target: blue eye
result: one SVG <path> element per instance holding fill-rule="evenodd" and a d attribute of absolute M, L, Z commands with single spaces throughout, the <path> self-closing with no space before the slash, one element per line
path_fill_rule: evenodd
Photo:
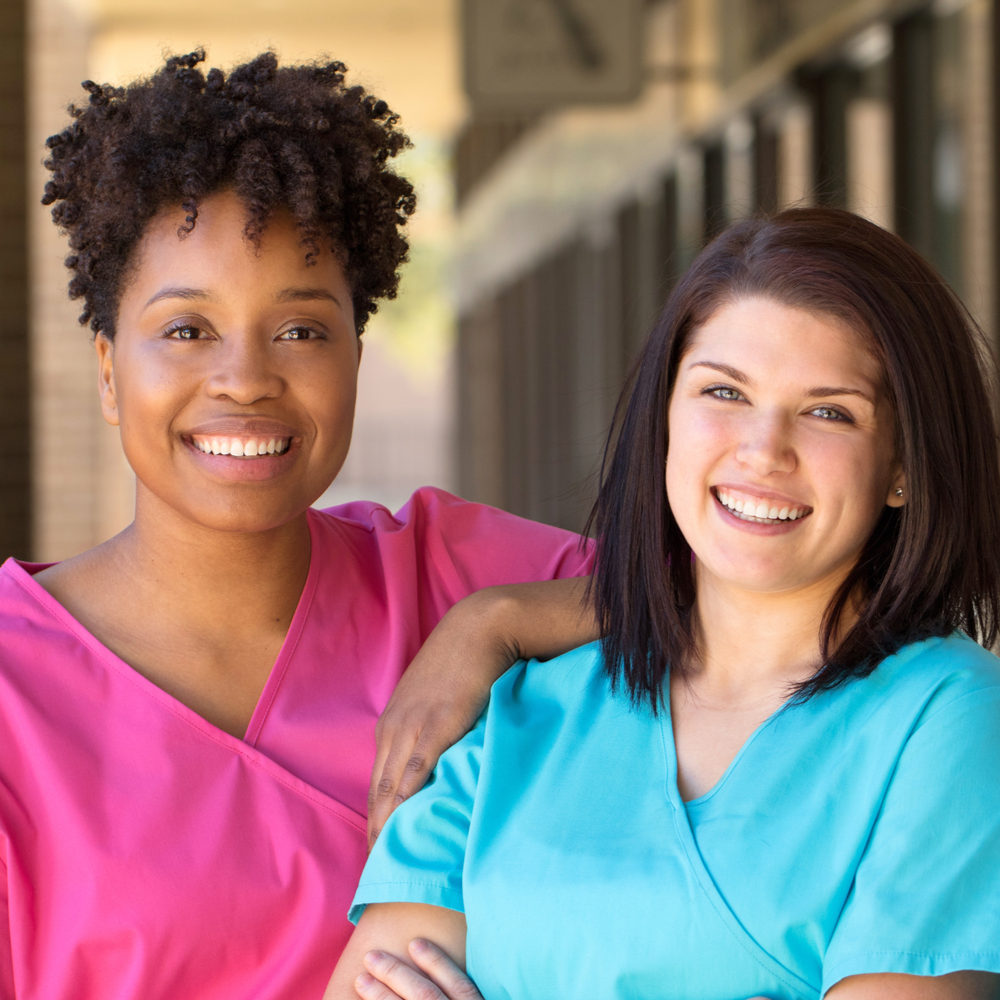
<path fill-rule="evenodd" d="M 715 398 L 726 401 L 735 401 L 743 398 L 742 394 L 737 390 L 730 386 L 711 386 L 702 391 L 706 394 L 709 394 Z"/>
<path fill-rule="evenodd" d="M 824 406 L 816 408 L 810 412 L 824 420 L 848 422 L 852 422 L 849 417 L 840 411 L 831 407 Z"/>

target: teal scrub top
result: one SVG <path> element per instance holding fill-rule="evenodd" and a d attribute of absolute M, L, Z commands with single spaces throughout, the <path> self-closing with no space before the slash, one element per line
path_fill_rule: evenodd
<path fill-rule="evenodd" d="M 680 800 L 670 712 L 631 707 L 626 693 L 611 692 L 597 643 L 545 663 L 519 662 L 494 685 L 488 710 L 474 730 L 443 756 L 426 789 L 400 806 L 382 831 L 363 873 L 350 915 L 356 922 L 367 903 L 405 901 L 448 907 L 467 915 L 467 968 L 487 1000 L 539 998 L 734 1000 L 761 995 L 775 999 L 819 997 L 845 976 L 866 973 L 943 974 L 962 969 L 1000 971 L 1000 661 L 964 635 L 912 644 L 882 662 L 871 675 L 783 708 L 759 727 L 708 794 L 687 803 Z"/>

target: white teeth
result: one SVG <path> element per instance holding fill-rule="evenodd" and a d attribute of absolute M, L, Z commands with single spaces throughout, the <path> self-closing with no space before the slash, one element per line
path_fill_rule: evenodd
<path fill-rule="evenodd" d="M 746 501 L 734 498 L 722 490 L 717 490 L 716 495 L 720 502 L 743 520 L 748 520 L 758 523 L 780 520 L 796 520 L 804 516 L 803 510 L 799 508 L 783 507 L 771 507 L 765 502 Z"/>
<path fill-rule="evenodd" d="M 202 439 L 192 438 L 192 442 L 196 448 L 206 454 L 221 455 L 228 455 L 251 458 L 282 453 L 287 450 L 290 444 L 288 439 L 275 438 L 265 439 L 220 438 Z"/>

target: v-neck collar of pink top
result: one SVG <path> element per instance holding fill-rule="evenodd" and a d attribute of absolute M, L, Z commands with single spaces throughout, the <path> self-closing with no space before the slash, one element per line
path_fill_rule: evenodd
<path fill-rule="evenodd" d="M 495 583 L 578 575 L 590 565 L 575 536 L 427 489 L 418 492 L 396 518 L 377 505 L 358 502 L 330 513 L 310 512 L 312 563 L 292 624 L 242 741 L 225 733 L 164 692 L 110 652 L 31 578 L 36 567 L 8 561 L 0 571 L 0 858 L 7 870 L 0 891 L 0 914 L 8 916 L 9 948 L 0 930 L 0 995 L 113 1000 L 124 998 L 318 997 L 351 930 L 345 916 L 365 858 L 365 799 L 375 749 L 374 723 L 408 661 L 445 610 L 468 592 Z"/>

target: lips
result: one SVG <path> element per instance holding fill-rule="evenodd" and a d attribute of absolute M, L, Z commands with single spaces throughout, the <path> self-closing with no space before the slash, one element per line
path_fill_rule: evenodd
<path fill-rule="evenodd" d="M 211 474 L 230 481 L 249 482 L 271 479 L 283 473 L 300 450 L 301 436 L 296 434 L 296 430 L 283 422 L 259 416 L 227 416 L 206 422 L 181 435 L 189 453 Z"/>

